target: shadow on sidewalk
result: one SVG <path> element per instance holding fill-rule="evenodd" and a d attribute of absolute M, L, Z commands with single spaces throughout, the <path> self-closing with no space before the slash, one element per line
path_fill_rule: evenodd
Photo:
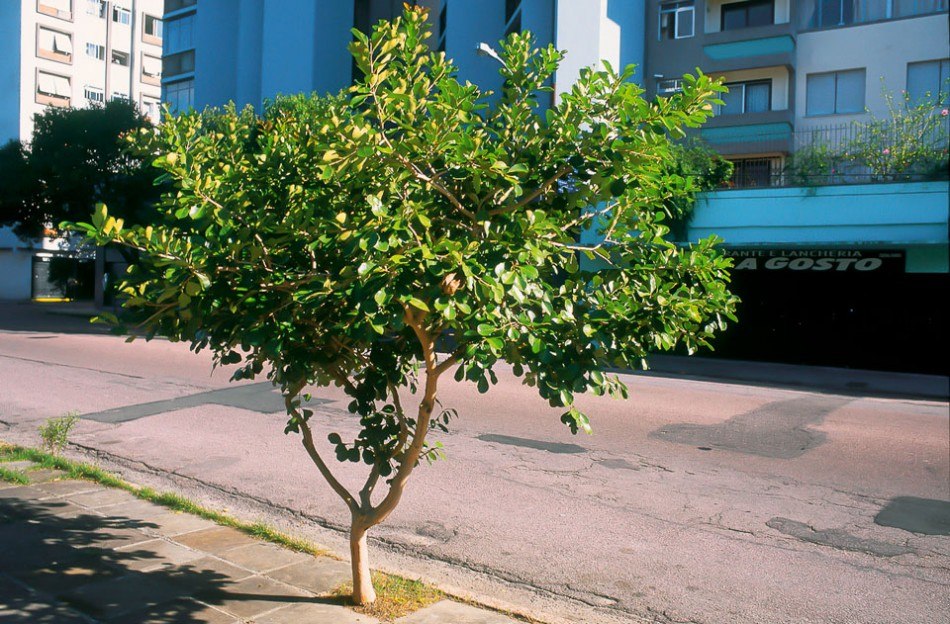
<path fill-rule="evenodd" d="M 156 529 L 159 525 L 118 515 L 101 517 L 63 500 L 29 500 L 31 487 L 0 489 L 0 621 L 46 624 L 89 621 L 80 614 L 109 622 L 142 622 L 233 621 L 240 618 L 241 605 L 255 605 L 252 609 L 258 613 L 290 603 L 340 604 L 339 599 L 304 596 L 290 591 L 284 592 L 273 583 L 255 586 L 264 590 L 248 592 L 250 571 L 243 571 L 200 551 L 190 551 L 168 539 L 146 534 L 143 529 Z M 226 605 L 223 613 L 207 607 Z"/>

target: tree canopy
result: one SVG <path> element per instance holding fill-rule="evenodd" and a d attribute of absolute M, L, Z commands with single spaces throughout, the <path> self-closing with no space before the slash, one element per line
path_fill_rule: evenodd
<path fill-rule="evenodd" d="M 173 189 L 161 201 L 162 222 L 130 229 L 100 206 L 91 223 L 75 226 L 102 242 L 117 241 L 145 252 L 125 278 L 126 308 L 147 333 L 188 341 L 194 350 L 210 349 L 219 364 L 238 365 L 235 380 L 265 375 L 283 390 L 288 412 L 287 432 L 299 433 L 311 459 L 351 511 L 355 601 L 374 600 L 365 559 L 365 532 L 394 510 L 415 465 L 440 453 L 428 432 L 449 427 L 454 412 L 438 405 L 438 379 L 448 373 L 486 393 L 498 381 L 493 368 L 502 361 L 562 414 L 561 420 L 573 431 L 590 431 L 590 421 L 574 401 L 580 393 L 626 395 L 622 382 L 605 370 L 639 368 L 652 350 L 702 348 L 731 315 L 736 301 L 727 291 L 729 261 L 714 250 L 715 239 L 682 248 L 666 241 L 665 208 L 697 191 L 692 179 L 676 173 L 672 141 L 708 118 L 721 86 L 704 75 L 686 76 L 682 94 L 647 102 L 629 69 L 589 68 L 553 106 L 544 106 L 562 53 L 551 46 L 537 49 L 530 34 L 513 34 L 501 43 L 503 90 L 495 95 L 458 80 L 455 66 L 440 52 L 429 50 L 426 11 L 409 7 L 401 18 L 377 24 L 370 36 L 358 32 L 351 49 L 364 78 L 340 96 L 280 98 L 258 113 L 229 107 L 170 117 L 155 131 L 140 131 L 137 142 Z M 354 440 L 328 431 L 328 445 L 313 436 L 305 389 L 333 384 L 344 387 L 361 430 Z M 353 492 L 337 479 L 325 458 L 329 450 L 341 461 L 365 462 L 369 474 L 361 489 Z M 409 392 L 419 394 L 412 410 L 404 409 Z"/>
<path fill-rule="evenodd" d="M 148 161 L 129 155 L 120 139 L 125 135 L 151 126 L 131 101 L 113 100 L 102 106 L 79 109 L 49 108 L 35 117 L 34 132 L 27 146 L 13 140 L 0 149 L 0 186 L 4 191 L 0 198 L 0 226 L 9 224 L 22 239 L 35 239 L 43 237 L 47 228 L 64 220 L 86 219 L 98 202 L 107 203 L 115 214 L 131 222 L 142 223 L 150 219 L 150 207 L 159 194 L 153 183 L 157 174 Z"/>

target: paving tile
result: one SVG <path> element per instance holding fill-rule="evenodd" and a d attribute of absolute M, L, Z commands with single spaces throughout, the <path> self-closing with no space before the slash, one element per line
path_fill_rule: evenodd
<path fill-rule="evenodd" d="M 313 558 L 309 555 L 296 552 L 267 543 L 259 542 L 230 549 L 221 554 L 221 558 L 256 572 L 265 572 L 293 564 L 304 562 Z"/>
<path fill-rule="evenodd" d="M 453 602 L 448 600 L 444 600 L 397 620 L 395 624 L 446 624 L 450 622 L 454 624 L 518 624 L 515 620 L 495 612 L 481 609 L 469 605 Z"/>
<path fill-rule="evenodd" d="M 97 553 L 80 550 L 66 550 L 56 554 L 55 558 L 48 559 L 39 565 L 24 565 L 24 561 L 10 563 L 9 574 L 31 587 L 51 594 L 66 592 L 87 584 L 125 575 L 125 571 L 121 566 L 111 564 L 108 559 Z"/>
<path fill-rule="evenodd" d="M 73 503 L 94 509 L 136 500 L 133 495 L 122 490 L 109 488 L 99 491 L 80 493 L 68 495 L 66 498 Z"/>
<path fill-rule="evenodd" d="M 9 499 L 27 501 L 35 501 L 50 497 L 50 495 L 39 487 L 31 485 L 21 485 L 0 490 L 0 500 Z"/>
<path fill-rule="evenodd" d="M 161 514 L 149 517 L 144 521 L 142 530 L 150 535 L 168 537 L 173 537 L 218 526 L 211 521 L 192 515 L 169 510 Z"/>
<path fill-rule="evenodd" d="M 231 624 L 240 622 L 235 617 L 224 613 L 212 607 L 190 599 L 178 599 L 167 602 L 161 603 L 144 610 L 136 611 L 103 620 L 111 624 L 167 624 L 171 622 L 185 622 L 197 624 Z"/>
<path fill-rule="evenodd" d="M 51 482 L 37 485 L 36 488 L 44 492 L 46 497 L 52 496 L 59 497 L 85 492 L 102 491 L 107 488 L 94 482 L 79 480 L 65 480 L 61 481 Z"/>
<path fill-rule="evenodd" d="M 218 554 L 237 547 L 256 543 L 256 540 L 248 535 L 230 527 L 214 526 L 215 527 L 192 532 L 175 538 L 177 542 L 196 550 L 200 550 L 214 554 Z"/>
<path fill-rule="evenodd" d="M 63 479 L 67 477 L 66 473 L 60 470 L 41 468 L 42 469 L 33 470 L 27 473 L 27 475 L 34 484 L 51 482 Z"/>
<path fill-rule="evenodd" d="M 176 598 L 181 591 L 172 585 L 154 578 L 150 575 L 141 573 L 132 573 L 121 577 L 88 584 L 58 595 L 77 609 L 96 617 L 116 617 L 125 613 L 151 607 Z"/>
<path fill-rule="evenodd" d="M 307 561 L 278 569 L 268 573 L 269 577 L 319 595 L 328 594 L 343 584 L 351 580 L 351 568 L 348 562 L 339 561 L 325 557 L 315 557 Z"/>
<path fill-rule="evenodd" d="M 132 498 L 131 500 L 120 502 L 116 504 L 107 505 L 95 508 L 98 512 L 111 517 L 131 517 L 139 519 L 145 519 L 167 513 L 172 510 L 168 508 L 139 498 Z"/>
<path fill-rule="evenodd" d="M 161 570 L 162 578 L 173 584 L 185 587 L 192 593 L 196 593 L 204 588 L 212 589 L 247 578 L 255 573 L 248 570 L 235 566 L 215 557 L 207 556 L 182 564 Z"/>
<path fill-rule="evenodd" d="M 252 618 L 282 606 L 300 602 L 319 600 L 308 596 L 305 592 L 261 576 L 254 576 L 237 582 L 223 584 L 217 587 L 203 589 L 195 594 L 197 598 L 225 612 L 241 618 Z"/>
<path fill-rule="evenodd" d="M 202 557 L 202 553 L 186 548 L 178 544 L 162 539 L 153 539 L 132 545 L 119 547 L 115 551 L 123 566 L 130 570 L 143 571 L 151 570 L 156 568 L 181 565 Z"/>
<path fill-rule="evenodd" d="M 308 623 L 331 624 L 378 624 L 379 620 L 355 612 L 345 607 L 333 604 L 305 603 L 298 603 L 258 617 L 254 619 L 255 624 L 297 624 Z M 447 621 L 441 624 L 449 624 Z"/>
<path fill-rule="evenodd" d="M 4 468 L 10 470 L 24 470 L 39 466 L 35 462 L 28 460 L 18 460 L 14 461 L 4 461 L 0 462 L 0 468 Z"/>

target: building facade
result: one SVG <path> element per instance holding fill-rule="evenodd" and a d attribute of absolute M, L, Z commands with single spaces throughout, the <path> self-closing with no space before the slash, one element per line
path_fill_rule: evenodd
<path fill-rule="evenodd" d="M 102 104 L 108 99 L 126 99 L 136 103 L 145 114 L 157 121 L 160 113 L 161 93 L 161 62 L 163 38 L 162 0 L 4 0 L 0 5 L 0 78 L 4 87 L 0 94 L 0 142 L 17 140 L 28 143 L 32 135 L 34 117 L 49 107 L 84 107 Z M 9 229 L 0 229 L 0 299 L 44 298 L 53 294 L 45 277 L 50 263 L 62 254 L 61 244 L 47 239 L 36 244 L 19 240 Z"/>
<path fill-rule="evenodd" d="M 950 341 L 938 295 L 948 290 L 948 191 L 945 150 L 928 176 L 884 174 L 857 167 L 838 171 L 839 161 L 819 162 L 821 176 L 789 176 L 789 164 L 807 154 L 832 152 L 853 144 L 871 121 L 889 116 L 887 93 L 916 102 L 935 96 L 945 88 L 950 56 L 946 0 L 426 0 L 434 27 L 433 43 L 457 63 L 462 78 L 496 91 L 500 85 L 496 62 L 475 52 L 481 43 L 492 45 L 512 30 L 531 30 L 540 45 L 551 43 L 568 54 L 555 78 L 555 97 L 571 87 L 581 68 L 607 60 L 617 68 L 634 62 L 648 97 L 675 97 L 684 74 L 700 70 L 723 79 L 729 88 L 715 114 L 695 136 L 736 164 L 731 187 L 701 195 L 687 230 L 688 240 L 715 234 L 723 238 L 725 252 L 735 258 L 733 289 L 743 300 L 739 322 L 717 344 L 718 353 L 729 357 L 946 374 Z M 353 68 L 346 50 L 352 26 L 366 31 L 375 20 L 395 15 L 401 4 L 390 0 L 167 0 L 164 98 L 179 109 L 220 105 L 230 101 L 257 106 L 279 93 L 334 92 L 352 83 Z M 946 117 L 926 138 L 938 149 L 947 147 Z"/>

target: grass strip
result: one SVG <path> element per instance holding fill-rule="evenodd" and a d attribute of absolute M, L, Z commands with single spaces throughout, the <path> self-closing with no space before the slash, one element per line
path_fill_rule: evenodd
<path fill-rule="evenodd" d="M 198 516 L 224 526 L 232 527 L 256 538 L 282 546 L 295 551 L 317 556 L 336 558 L 333 554 L 307 541 L 286 535 L 262 523 L 249 523 L 238 520 L 226 514 L 209 509 L 175 493 L 157 491 L 151 488 L 133 485 L 98 467 L 88 464 L 74 461 L 36 449 L 0 443 L 0 462 L 26 460 L 32 461 L 39 467 L 59 470 L 65 473 L 66 478 L 89 480 L 105 486 L 124 490 L 141 499 L 181 512 Z M 30 483 L 28 475 L 0 467 L 0 479 L 22 484 Z"/>
<path fill-rule="evenodd" d="M 0 480 L 19 485 L 27 485 L 31 482 L 25 471 L 10 469 L 0 466 Z"/>

